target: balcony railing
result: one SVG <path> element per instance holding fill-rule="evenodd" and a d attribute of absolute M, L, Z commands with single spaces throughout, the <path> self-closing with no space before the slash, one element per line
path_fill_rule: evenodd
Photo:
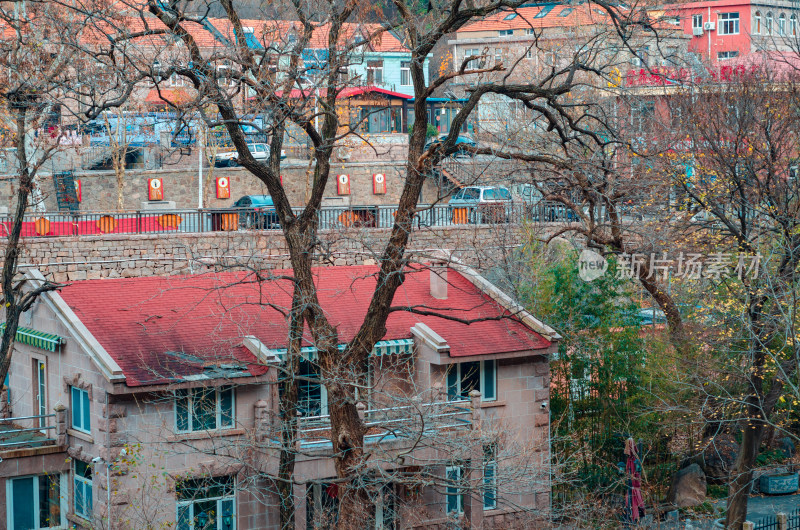
<path fill-rule="evenodd" d="M 62 237 L 119 234 L 164 234 L 251 230 L 281 230 L 275 211 L 246 208 L 221 208 L 216 209 L 144 210 L 131 211 L 31 213 L 23 218 L 22 237 Z M 419 205 L 414 220 L 414 228 L 470 225 L 570 222 L 577 220 L 575 213 L 559 203 L 541 201 L 535 205 L 509 204 L 490 204 L 467 207 L 455 207 L 448 205 Z M 364 205 L 360 206 L 323 207 L 317 212 L 321 230 L 338 230 L 350 228 L 392 228 L 398 206 Z M 0 235 L 8 236 L 14 219 L 8 215 L 0 216 Z"/>
<path fill-rule="evenodd" d="M 53 445 L 56 443 L 55 434 L 56 425 L 48 425 L 48 418 L 56 418 L 56 414 L 39 415 L 8 418 L 0 419 L 0 450 L 5 450 L 26 447 L 38 447 L 48 445 Z M 28 424 L 33 426 L 28 428 Z"/>
<path fill-rule="evenodd" d="M 472 427 L 470 401 L 462 401 L 440 401 L 385 408 L 365 410 L 363 420 L 367 438 L 376 441 L 388 438 L 393 439 L 430 434 L 444 430 L 467 429 Z M 299 421 L 299 431 L 298 438 L 305 444 L 324 444 L 329 442 L 331 425 L 329 415 L 303 417 Z"/>

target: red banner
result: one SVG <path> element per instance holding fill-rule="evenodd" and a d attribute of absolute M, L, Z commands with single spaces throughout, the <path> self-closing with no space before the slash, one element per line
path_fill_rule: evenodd
<path fill-rule="evenodd" d="M 337 175 L 337 191 L 338 195 L 350 195 L 350 179 L 349 175 L 341 174 L 343 175 Z"/>
<path fill-rule="evenodd" d="M 230 185 L 229 178 L 224 176 L 216 178 L 216 197 L 219 199 L 230 199 Z"/>
<path fill-rule="evenodd" d="M 155 178 L 151 179 L 148 179 L 148 200 L 153 201 L 157 201 L 164 200 L 163 183 L 161 178 Z"/>
<path fill-rule="evenodd" d="M 378 173 L 373 175 L 373 194 L 377 195 L 382 194 L 386 194 L 386 178 L 385 174 Z"/>

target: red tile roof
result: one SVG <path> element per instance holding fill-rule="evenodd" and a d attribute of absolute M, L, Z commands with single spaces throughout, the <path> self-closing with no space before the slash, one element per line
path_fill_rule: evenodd
<path fill-rule="evenodd" d="M 243 336 L 254 335 L 269 348 L 285 348 L 287 329 L 284 313 L 290 304 L 291 284 L 287 278 L 257 283 L 254 275 L 242 273 L 79 281 L 63 288 L 60 294 L 82 322 L 120 366 L 130 386 L 164 383 L 202 372 L 204 366 L 246 362 L 254 376 L 265 371 L 250 352 L 241 346 Z M 470 356 L 544 349 L 552 343 L 514 318 L 482 321 L 468 325 L 435 316 L 422 316 L 398 310 L 390 315 L 384 340 L 411 338 L 410 328 L 421 321 L 449 342 L 452 357 Z M 337 328 L 339 343 L 351 341 L 363 319 L 376 281 L 377 266 L 323 267 L 314 270 L 321 303 L 331 323 Z M 423 269 L 409 269 L 394 301 L 395 306 L 424 308 L 462 319 L 475 319 L 500 316 L 509 313 L 452 268 L 448 274 L 448 300 L 437 300 L 430 295 L 429 272 Z M 290 275 L 291 271 L 271 271 L 275 276 Z M 197 357 L 196 362 L 186 361 L 186 355 Z M 165 352 L 181 352 L 182 357 Z"/>

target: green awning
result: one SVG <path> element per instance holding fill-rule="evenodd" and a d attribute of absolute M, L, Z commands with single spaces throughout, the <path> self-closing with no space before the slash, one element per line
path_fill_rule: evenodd
<path fill-rule="evenodd" d="M 27 344 L 39 348 L 49 351 L 55 352 L 63 340 L 60 336 L 35 330 L 30 328 L 18 327 L 15 338 L 16 342 Z M 6 324 L 5 322 L 0 325 L 0 331 L 4 331 Z"/>
<path fill-rule="evenodd" d="M 414 338 L 402 339 L 380 341 L 376 344 L 371 353 L 372 356 L 411 354 L 413 351 Z M 314 346 L 301 347 L 301 356 L 307 359 L 312 360 L 316 359 L 318 349 Z M 288 350 L 284 348 L 270 350 L 275 355 L 282 358 L 286 355 Z M 338 349 L 343 352 L 347 345 L 345 344 L 339 344 Z"/>

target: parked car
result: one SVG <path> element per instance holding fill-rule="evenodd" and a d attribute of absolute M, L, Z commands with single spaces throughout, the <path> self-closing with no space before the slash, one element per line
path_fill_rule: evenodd
<path fill-rule="evenodd" d="M 234 167 L 239 165 L 238 153 L 235 149 L 228 152 L 218 153 L 215 158 L 215 167 Z M 254 144 L 248 144 L 248 149 L 257 161 L 265 162 L 269 159 L 270 149 L 269 145 L 264 143 L 256 143 Z M 286 158 L 285 150 L 281 150 L 281 158 L 282 160 Z"/>
<path fill-rule="evenodd" d="M 458 136 L 456 140 L 455 147 L 459 150 L 453 155 L 458 156 L 472 156 L 472 152 L 463 147 L 477 148 L 477 143 L 468 137 L 464 136 Z M 442 134 L 441 136 L 428 139 L 424 147 L 426 151 L 435 144 L 444 142 L 447 138 L 449 134 Z"/>
<path fill-rule="evenodd" d="M 239 226 L 245 228 L 280 228 L 280 225 L 273 201 L 270 195 L 248 195 L 242 197 L 235 202 L 233 206 L 239 209 Z"/>
<path fill-rule="evenodd" d="M 461 188 L 450 200 L 449 203 L 451 215 L 455 214 L 457 209 L 467 209 L 468 215 L 467 221 L 471 223 L 496 222 L 509 222 L 513 208 L 512 194 L 506 187 L 475 186 Z"/>

